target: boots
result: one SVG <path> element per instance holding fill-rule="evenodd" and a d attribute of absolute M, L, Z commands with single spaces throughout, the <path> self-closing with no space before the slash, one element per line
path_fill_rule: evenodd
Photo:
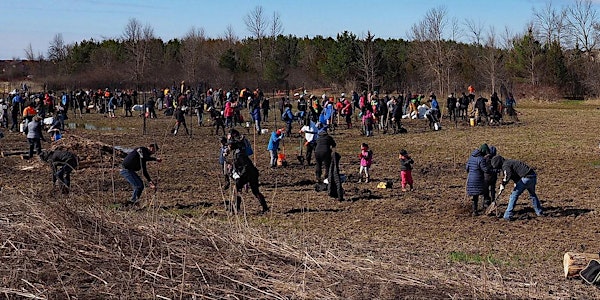
<path fill-rule="evenodd" d="M 369 183 L 369 176 L 366 176 L 365 183 Z"/>
<path fill-rule="evenodd" d="M 265 198 L 263 194 L 261 193 L 260 192 L 257 196 L 258 199 L 262 207 L 262 213 L 265 213 L 269 211 L 270 210 L 268 206 Z"/>
<path fill-rule="evenodd" d="M 472 216 L 477 216 L 479 215 L 478 208 L 478 198 L 475 198 L 476 196 L 473 198 L 472 205 Z"/>

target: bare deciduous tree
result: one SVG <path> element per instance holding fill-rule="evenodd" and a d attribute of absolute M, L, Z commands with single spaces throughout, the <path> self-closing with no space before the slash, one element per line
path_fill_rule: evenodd
<path fill-rule="evenodd" d="M 262 69 L 264 59 L 263 58 L 263 46 L 262 41 L 265 36 L 266 31 L 268 27 L 268 22 L 264 14 L 263 7 L 261 6 L 257 6 L 244 17 L 244 21 L 248 31 L 250 32 L 257 41 L 258 45 L 258 58 Z"/>
<path fill-rule="evenodd" d="M 373 91 L 375 87 L 380 84 L 380 79 L 377 75 L 378 71 L 378 68 L 381 58 L 376 48 L 375 41 L 375 37 L 369 30 L 363 41 L 359 45 L 359 61 L 360 77 L 362 77 L 364 83 L 366 84 L 369 91 Z"/>
<path fill-rule="evenodd" d="M 475 22 L 474 20 L 470 19 L 466 19 L 465 24 L 467 31 L 469 34 L 472 42 L 476 45 L 481 45 L 482 43 L 485 24 L 481 21 Z"/>
<path fill-rule="evenodd" d="M 533 13 L 534 19 L 534 24 L 536 27 L 539 34 L 538 39 L 543 41 L 544 44 L 549 44 L 554 41 L 557 41 L 562 47 L 565 40 L 566 26 L 565 18 L 567 13 L 565 8 L 559 11 L 554 7 L 552 6 L 552 2 L 547 2 L 545 7 L 543 9 L 538 11 L 534 9 Z"/>
<path fill-rule="evenodd" d="M 571 47 L 579 47 L 588 53 L 593 53 L 598 44 L 600 30 L 598 22 L 598 14 L 592 5 L 592 0 L 575 0 L 574 4 L 567 7 L 566 14 L 568 24 L 571 38 Z"/>
<path fill-rule="evenodd" d="M 30 42 L 27 47 L 27 48 L 24 49 L 25 53 L 25 58 L 30 61 L 36 60 L 35 59 L 35 55 L 33 50 L 32 45 Z"/>
<path fill-rule="evenodd" d="M 443 78 L 450 63 L 449 58 L 449 49 L 445 39 L 446 29 L 448 25 L 447 12 L 446 8 L 442 6 L 437 8 L 430 9 L 422 20 L 411 27 L 411 37 L 420 44 L 419 49 L 414 53 L 425 63 L 436 79 L 439 94 L 443 94 Z"/>
<path fill-rule="evenodd" d="M 54 62 L 57 62 L 62 61 L 66 58 L 67 54 L 67 46 L 65 45 L 63 37 L 61 33 L 57 33 L 54 37 L 50 43 L 49 49 L 48 52 L 48 59 Z"/>
<path fill-rule="evenodd" d="M 138 82 L 144 78 L 146 67 L 149 63 L 149 48 L 150 40 L 154 38 L 154 29 L 148 24 L 144 26 L 136 19 L 132 17 L 125 27 L 122 37 L 125 43 L 126 47 L 133 59 L 132 63 L 133 65 L 131 69 L 132 73 L 132 79 L 136 82 Z"/>
<path fill-rule="evenodd" d="M 205 32 L 203 28 L 198 28 L 192 27 L 185 36 L 182 41 L 182 52 L 181 50 L 183 68 L 186 72 L 188 81 L 196 80 L 199 74 L 199 71 L 201 68 L 200 64 L 205 57 L 203 52 L 206 39 Z"/>
<path fill-rule="evenodd" d="M 232 25 L 230 23 L 226 28 L 225 33 L 224 31 L 223 39 L 231 46 L 235 45 L 239 40 L 238 36 L 236 35 Z"/>

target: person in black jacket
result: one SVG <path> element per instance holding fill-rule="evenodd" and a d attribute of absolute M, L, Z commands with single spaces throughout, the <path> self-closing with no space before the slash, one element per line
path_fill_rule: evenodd
<path fill-rule="evenodd" d="M 245 138 L 235 129 L 231 129 L 229 133 L 227 142 L 229 150 L 224 154 L 230 162 L 232 167 L 231 175 L 235 182 L 236 194 L 236 202 L 235 204 L 236 212 L 241 209 L 241 202 L 242 200 L 240 195 L 245 185 L 248 183 L 253 194 L 259 201 L 261 205 L 263 214 L 270 211 L 265 198 L 259 189 L 259 171 L 248 156 L 248 150 L 249 144 Z"/>
<path fill-rule="evenodd" d="M 504 177 L 500 186 L 500 190 L 504 190 L 506 184 L 511 180 L 516 184 L 510 196 L 508 205 L 503 217 L 507 220 L 512 220 L 514 207 L 519 196 L 526 190 L 528 191 L 532 202 L 532 205 L 537 216 L 543 216 L 543 212 L 541 204 L 536 194 L 535 189 L 537 182 L 537 174 L 533 169 L 524 163 L 518 160 L 504 159 L 502 156 L 498 155 L 492 158 L 491 164 L 494 169 L 502 169 Z"/>
<path fill-rule="evenodd" d="M 57 179 L 60 180 L 59 184 L 63 184 L 59 186 L 60 191 L 64 194 L 68 194 L 70 189 L 70 174 L 78 165 L 78 160 L 77 156 L 73 153 L 68 151 L 58 150 L 51 151 L 45 150 L 40 155 L 41 160 L 50 164 L 52 169 L 52 174 L 53 186 L 55 186 Z"/>
<path fill-rule="evenodd" d="M 336 143 L 332 137 L 327 133 L 327 127 L 318 122 L 317 127 L 319 129 L 318 136 L 315 147 L 315 161 L 316 159 L 315 172 L 317 184 L 321 182 L 322 171 L 323 165 L 328 173 L 329 171 L 331 160 L 332 148 L 336 148 Z"/>
<path fill-rule="evenodd" d="M 181 106 L 178 106 L 175 111 L 174 113 L 174 117 L 176 121 L 175 125 L 172 131 L 173 135 L 177 135 L 180 125 L 184 125 L 183 126 L 186 132 L 186 135 L 189 135 L 189 131 L 188 131 L 186 123 L 185 114 L 183 110 L 182 111 Z"/>
<path fill-rule="evenodd" d="M 141 170 L 148 183 L 149 187 L 156 190 L 156 186 L 151 179 L 146 166 L 147 161 L 153 161 L 162 162 L 161 158 L 151 157 L 158 149 L 158 145 L 154 143 L 147 147 L 139 147 L 130 152 L 124 159 L 120 173 L 131 185 L 133 188 L 133 193 L 131 198 L 128 202 L 127 205 L 137 204 L 144 189 L 144 184 L 142 180 L 136 172 Z"/>

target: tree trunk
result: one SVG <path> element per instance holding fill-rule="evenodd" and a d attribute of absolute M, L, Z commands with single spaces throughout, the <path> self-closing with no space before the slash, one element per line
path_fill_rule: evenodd
<path fill-rule="evenodd" d="M 599 259 L 600 255 L 597 253 L 582 253 L 566 252 L 564 255 L 563 262 L 565 278 L 574 278 L 579 277 L 579 272 L 585 268 L 588 264 L 590 260 L 595 259 Z"/>

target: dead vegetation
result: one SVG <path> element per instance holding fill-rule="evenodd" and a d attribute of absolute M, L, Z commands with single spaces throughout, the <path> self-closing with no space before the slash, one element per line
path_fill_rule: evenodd
<path fill-rule="evenodd" d="M 88 161 L 102 160 L 74 173 L 72 193 L 67 196 L 52 192 L 48 167 L 36 161 L 23 161 L 15 157 L 0 158 L 0 257 L 1 297 L 8 299 L 444 299 L 590 299 L 600 297 L 597 289 L 576 280 L 567 281 L 562 278 L 562 255 L 567 251 L 597 251 L 600 247 L 595 231 L 600 222 L 596 212 L 598 136 L 585 125 L 598 121 L 596 108 L 600 105 L 587 101 L 581 105 L 550 103 L 520 103 L 521 123 L 498 127 L 472 127 L 444 123 L 442 132 L 430 132 L 421 120 L 407 121 L 408 135 L 376 135 L 368 141 L 375 154 L 372 184 L 345 183 L 349 201 L 339 203 L 312 189 L 313 170 L 293 163 L 286 169 L 267 169 L 266 136 L 256 136 L 255 159 L 261 172 L 261 188 L 273 210 L 268 215 L 258 215 L 259 205 L 250 193 L 244 193 L 244 212 L 236 216 L 225 213 L 224 204 L 230 193 L 221 191 L 216 160 L 218 146 L 210 128 L 193 128 L 194 137 L 164 135 L 173 123 L 165 117 L 149 122 L 149 136 L 138 136 L 136 132 L 101 132 L 81 130 L 66 133 L 64 141 L 51 147 L 67 147 Z M 537 168 L 539 176 L 538 193 L 549 217 L 535 218 L 525 195 L 518 201 L 516 221 L 510 223 L 491 217 L 469 217 L 470 204 L 464 195 L 465 164 L 468 153 L 484 141 L 497 146 L 502 155 L 523 160 Z M 144 192 L 145 208 L 127 209 L 119 207 L 130 195 L 129 185 L 118 175 L 118 166 L 111 161 L 113 146 L 134 147 L 156 141 L 161 145 L 162 164 L 149 164 L 151 175 L 158 180 L 159 190 Z M 341 130 L 334 134 L 342 160 L 342 170 L 352 179 L 358 170 L 355 153 L 364 139 L 354 131 Z M 399 192 L 397 150 L 407 148 L 415 160 L 415 192 Z M 25 148 L 24 137 L 10 133 L 1 141 L 0 150 Z M 394 189 L 375 189 L 379 180 L 394 180 Z M 296 138 L 286 141 L 287 155 L 294 155 Z M 133 123 L 138 120 L 120 118 L 111 122 Z M 500 210 L 505 208 L 507 197 L 500 200 Z M 90 123 L 99 116 L 89 115 Z"/>

